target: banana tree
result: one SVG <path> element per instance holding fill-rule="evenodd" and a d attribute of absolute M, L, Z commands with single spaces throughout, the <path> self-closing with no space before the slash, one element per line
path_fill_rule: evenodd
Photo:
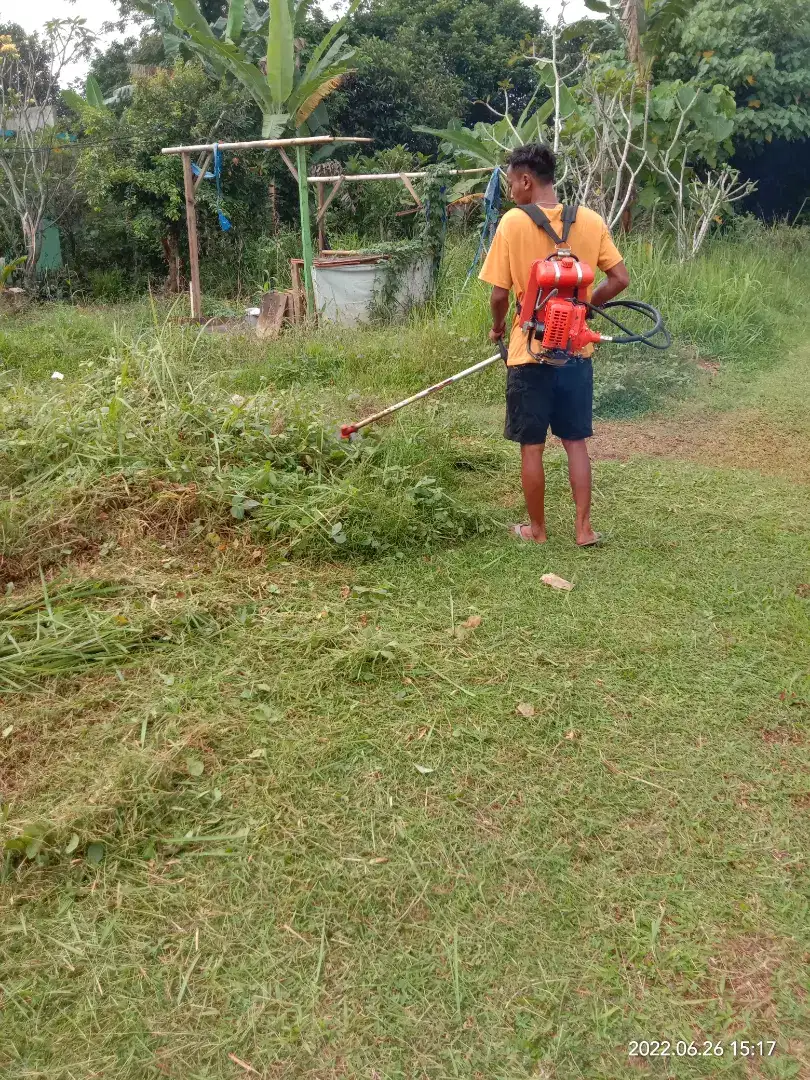
<path fill-rule="evenodd" d="M 325 123 L 324 99 L 341 84 L 354 53 L 341 29 L 363 0 L 352 0 L 344 16 L 335 22 L 303 64 L 301 31 L 313 0 L 269 0 L 267 12 L 259 13 L 252 0 L 229 0 L 226 18 L 209 25 L 196 0 L 156 0 L 140 0 L 140 5 L 151 12 L 162 32 L 167 55 L 177 51 L 181 42 L 195 51 L 212 77 L 232 76 L 247 90 L 262 114 L 262 139 L 275 139 L 288 134 L 306 136 Z M 314 304 L 306 146 L 296 146 L 296 162 L 306 290 L 311 309 Z"/>
<path fill-rule="evenodd" d="M 0 268 L 0 293 L 7 289 L 9 281 L 15 272 L 27 262 L 27 256 L 23 255 L 10 262 L 3 264 Z"/>
<path fill-rule="evenodd" d="M 457 121 L 442 130 L 416 125 L 414 131 L 435 136 L 442 140 L 442 149 L 452 153 L 461 161 L 495 167 L 502 165 L 513 149 L 531 142 L 543 141 L 545 136 L 545 125 L 554 112 L 554 100 L 548 100 L 538 107 L 535 106 L 536 93 L 519 117 L 513 119 L 508 110 L 508 100 L 504 113 L 498 113 L 490 106 L 491 111 L 500 117 L 493 123 L 477 122 L 472 129 L 464 127 Z M 567 110 L 570 94 L 565 87 Z M 575 107 L 571 98 L 571 108 Z"/>
<path fill-rule="evenodd" d="M 227 17 L 212 26 L 205 19 L 196 0 L 173 0 L 174 12 L 173 22 L 185 41 L 218 76 L 229 73 L 242 84 L 256 103 L 262 113 L 262 138 L 278 138 L 286 132 L 309 134 L 312 121 L 318 121 L 316 111 L 327 96 L 337 88 L 348 71 L 354 50 L 347 46 L 347 36 L 341 33 L 345 21 L 359 6 L 362 0 L 353 0 L 344 16 L 334 24 L 312 51 L 306 64 L 302 65 L 300 55 L 302 45 L 300 33 L 312 0 L 270 0 L 267 14 L 259 14 L 251 0 L 230 0 Z M 257 62 L 255 43 L 261 37 L 266 43 L 264 57 Z"/>

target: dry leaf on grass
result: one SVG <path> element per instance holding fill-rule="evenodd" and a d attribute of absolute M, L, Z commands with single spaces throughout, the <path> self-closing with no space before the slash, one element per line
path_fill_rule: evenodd
<path fill-rule="evenodd" d="M 453 637 L 462 643 L 469 636 L 471 632 L 479 627 L 483 621 L 481 615 L 473 615 L 447 632 Z"/>
<path fill-rule="evenodd" d="M 574 584 L 555 574 L 550 573 L 542 576 L 541 581 L 555 589 L 570 591 L 574 588 Z"/>
<path fill-rule="evenodd" d="M 260 1075 L 256 1069 L 249 1063 L 239 1058 L 233 1053 L 229 1052 L 228 1057 L 231 1061 L 247 1072 L 256 1076 Z"/>
<path fill-rule="evenodd" d="M 531 718 L 535 716 L 535 709 L 533 705 L 525 702 L 517 703 L 516 710 L 517 713 L 526 718 Z"/>

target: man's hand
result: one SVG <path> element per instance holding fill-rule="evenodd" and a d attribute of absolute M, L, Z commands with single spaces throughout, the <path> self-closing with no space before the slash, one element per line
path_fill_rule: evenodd
<path fill-rule="evenodd" d="M 489 333 L 489 339 L 491 343 L 496 343 L 504 338 L 505 334 L 505 325 L 500 327 L 493 327 Z"/>

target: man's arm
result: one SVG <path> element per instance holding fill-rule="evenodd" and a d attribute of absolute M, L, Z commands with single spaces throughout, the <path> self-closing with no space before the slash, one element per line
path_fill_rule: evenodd
<path fill-rule="evenodd" d="M 617 296 L 627 288 L 630 282 L 630 275 L 623 260 L 606 271 L 606 278 L 594 289 L 591 299 L 591 303 L 598 307 Z"/>
<path fill-rule="evenodd" d="M 506 328 L 506 322 L 509 306 L 510 290 L 499 286 L 493 286 L 490 299 L 490 303 L 492 318 L 492 329 L 489 335 L 490 341 L 495 342 L 504 337 Z"/>
<path fill-rule="evenodd" d="M 605 280 L 599 282 L 593 292 L 591 302 L 595 308 L 599 308 L 609 300 L 623 292 L 630 283 L 630 275 L 623 261 L 605 271 Z"/>

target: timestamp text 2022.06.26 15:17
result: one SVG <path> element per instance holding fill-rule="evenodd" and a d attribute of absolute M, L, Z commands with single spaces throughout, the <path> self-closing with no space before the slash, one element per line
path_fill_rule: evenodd
<path fill-rule="evenodd" d="M 735 1039 L 725 1043 L 708 1040 L 700 1042 L 681 1040 L 631 1040 L 628 1046 L 628 1057 L 718 1057 L 727 1056 L 743 1058 L 774 1056 L 776 1048 L 776 1040 L 751 1040 Z"/>

